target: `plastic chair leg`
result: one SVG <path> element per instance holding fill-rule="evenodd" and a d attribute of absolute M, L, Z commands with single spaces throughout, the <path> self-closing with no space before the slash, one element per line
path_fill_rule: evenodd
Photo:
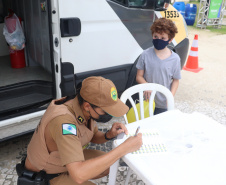
<path fill-rule="evenodd" d="M 128 168 L 128 170 L 126 178 L 125 185 L 128 185 L 131 174 L 132 171 L 131 168 Z"/>
<path fill-rule="evenodd" d="M 110 167 L 109 180 L 108 185 L 115 185 L 116 183 L 117 172 L 119 165 L 119 160 L 118 160 Z"/>

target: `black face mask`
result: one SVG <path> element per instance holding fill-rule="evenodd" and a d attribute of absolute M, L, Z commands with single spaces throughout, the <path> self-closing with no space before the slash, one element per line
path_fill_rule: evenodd
<path fill-rule="evenodd" d="M 104 115 L 100 115 L 96 112 L 94 108 L 92 107 L 95 112 L 99 115 L 99 118 L 97 119 L 92 117 L 90 113 L 90 117 L 97 122 L 100 122 L 105 123 L 111 120 L 112 118 L 112 116 L 106 113 Z"/>
<path fill-rule="evenodd" d="M 164 49 L 169 43 L 170 40 L 166 41 L 165 41 L 161 39 L 153 39 L 153 41 L 152 41 L 155 48 L 155 49 L 160 50 Z"/>

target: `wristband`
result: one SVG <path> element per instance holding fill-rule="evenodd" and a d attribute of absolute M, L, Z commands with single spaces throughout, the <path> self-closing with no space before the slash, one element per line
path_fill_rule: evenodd
<path fill-rule="evenodd" d="M 114 139 L 114 137 L 112 138 L 108 138 L 106 134 L 110 131 L 108 130 L 104 135 L 104 136 L 106 140 L 110 140 Z"/>

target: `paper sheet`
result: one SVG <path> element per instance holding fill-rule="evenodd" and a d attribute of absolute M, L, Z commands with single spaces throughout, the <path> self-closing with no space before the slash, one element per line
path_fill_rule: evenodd
<path fill-rule="evenodd" d="M 162 137 L 160 135 L 158 130 L 154 129 L 144 129 L 146 130 L 141 130 L 142 136 L 143 144 L 139 150 L 132 152 L 132 154 L 150 154 L 159 153 L 163 153 L 167 152 L 167 149 Z M 124 138 L 126 139 L 131 136 L 135 136 L 134 135 L 136 131 L 137 130 L 129 130 L 129 134 Z"/>

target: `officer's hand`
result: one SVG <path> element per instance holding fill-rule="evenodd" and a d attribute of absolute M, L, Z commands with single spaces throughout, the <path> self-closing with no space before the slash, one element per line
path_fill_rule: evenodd
<path fill-rule="evenodd" d="M 128 131 L 124 124 L 117 122 L 115 122 L 112 126 L 112 127 L 107 134 L 107 135 L 109 138 L 113 138 L 117 136 L 119 134 L 124 132 L 127 136 L 128 132 Z"/>
<path fill-rule="evenodd" d="M 124 143 L 122 143 L 124 149 L 126 153 L 130 153 L 139 149 L 142 145 L 142 133 L 138 133 L 137 136 L 132 136 L 127 139 L 127 141 L 126 139 Z"/>

